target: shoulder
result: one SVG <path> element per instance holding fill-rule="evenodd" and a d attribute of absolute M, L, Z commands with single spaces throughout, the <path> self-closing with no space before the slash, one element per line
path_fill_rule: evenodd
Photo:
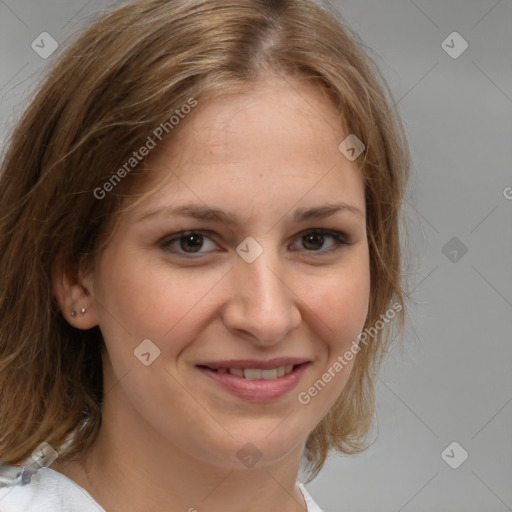
<path fill-rule="evenodd" d="M 0 465 L 0 512 L 105 512 L 86 491 L 71 480 L 56 471 L 45 467 L 38 469 L 34 474 L 27 474 L 23 467 Z"/>
<path fill-rule="evenodd" d="M 42 468 L 29 475 L 24 468 L 0 464 L 0 512 L 106 512 L 103 508 L 81 487 L 60 473 L 48 468 Z M 302 483 L 296 482 L 307 504 L 307 512 L 323 512 L 312 498 Z"/>
<path fill-rule="evenodd" d="M 297 484 L 299 488 L 303 495 L 307 505 L 307 512 L 323 512 L 320 508 L 312 498 L 304 486 L 301 482 L 297 482 Z"/>

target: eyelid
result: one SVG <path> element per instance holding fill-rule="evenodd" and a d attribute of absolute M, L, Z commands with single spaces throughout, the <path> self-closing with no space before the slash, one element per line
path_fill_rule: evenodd
<path fill-rule="evenodd" d="M 201 253 L 200 252 L 198 256 L 194 256 L 194 253 L 188 253 L 176 251 L 167 248 L 172 243 L 179 240 L 188 234 L 193 234 L 198 233 L 214 241 L 214 235 L 217 234 L 213 231 L 205 229 L 192 229 L 190 230 L 186 230 L 174 233 L 174 234 L 166 236 L 159 241 L 159 246 L 168 252 L 181 255 L 187 258 L 196 258 L 209 253 Z M 219 250 L 214 252 L 220 252 Z"/>
<path fill-rule="evenodd" d="M 336 230 L 321 228 L 310 228 L 302 231 L 293 236 L 294 238 L 299 239 L 309 233 L 319 234 L 325 236 L 329 236 L 333 238 L 335 242 L 330 248 L 316 251 L 314 250 L 296 250 L 293 252 L 305 252 L 308 256 L 317 257 L 326 256 L 338 252 L 346 246 L 352 245 L 351 239 L 345 232 Z"/>
<path fill-rule="evenodd" d="M 318 233 L 324 235 L 328 235 L 333 237 L 338 238 L 348 245 L 352 242 L 350 242 L 350 238 L 346 232 L 338 230 L 333 229 L 321 228 L 310 228 L 302 231 L 293 236 L 297 238 L 305 235 L 309 233 Z"/>
<path fill-rule="evenodd" d="M 294 250 L 294 252 L 305 252 L 312 256 L 319 255 L 324 255 L 339 251 L 344 246 L 352 245 L 351 239 L 346 232 L 323 228 L 308 228 L 292 236 L 294 240 L 302 237 L 310 233 L 318 234 L 331 237 L 336 241 L 331 248 L 322 250 Z M 189 234 L 194 234 L 198 233 L 204 235 L 214 241 L 216 233 L 214 231 L 206 229 L 192 229 L 181 231 L 167 236 L 160 240 L 159 245 L 164 250 L 172 254 L 176 254 L 186 259 L 199 259 L 213 252 L 222 252 L 222 250 L 194 253 L 188 253 L 179 251 L 175 251 L 167 248 L 174 242 Z"/>

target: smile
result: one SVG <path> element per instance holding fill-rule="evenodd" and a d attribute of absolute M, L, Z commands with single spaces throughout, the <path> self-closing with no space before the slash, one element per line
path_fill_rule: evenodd
<path fill-rule="evenodd" d="M 204 365 L 197 365 L 196 368 L 211 381 L 218 385 L 214 387 L 222 392 L 227 392 L 235 397 L 254 402 L 263 402 L 274 401 L 290 393 L 298 384 L 303 374 L 311 363 L 308 361 L 303 363 L 282 365 L 272 368 L 254 368 L 218 366 L 214 368 Z"/>
<path fill-rule="evenodd" d="M 251 380 L 256 380 L 260 379 L 269 380 L 273 380 L 288 374 L 294 369 L 294 365 L 290 364 L 291 365 L 281 366 L 273 369 L 233 368 L 224 368 L 210 369 L 220 374 L 226 374 L 228 373 L 235 376 Z"/>

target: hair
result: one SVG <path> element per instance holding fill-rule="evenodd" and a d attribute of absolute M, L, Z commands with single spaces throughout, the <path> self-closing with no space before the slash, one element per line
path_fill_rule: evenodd
<path fill-rule="evenodd" d="M 25 458 L 44 440 L 66 457 L 79 455 L 91 445 L 100 427 L 103 390 L 102 357 L 104 342 L 98 325 L 90 330 L 78 330 L 65 321 L 53 293 L 52 270 L 58 261 L 68 269 L 89 268 L 109 243 L 130 194 L 149 179 L 145 165 L 138 165 L 100 201 L 94 194 L 148 139 L 149 134 L 192 98 L 200 103 L 207 97 L 246 90 L 266 74 L 279 74 L 290 79 L 310 81 L 328 93 L 338 111 L 340 121 L 365 144 L 365 151 L 356 161 L 362 173 L 365 190 L 371 285 L 369 309 L 364 328 L 374 326 L 394 301 L 401 305 L 392 326 L 403 332 L 406 296 L 400 239 L 400 219 L 410 162 L 404 128 L 392 102 L 391 91 L 365 46 L 330 4 L 323 6 L 312 0 L 138 0 L 109 11 L 85 29 L 53 63 L 10 137 L 0 169 L 0 276 L 0 460 L 14 464 Z M 334 405 L 309 435 L 303 453 L 312 480 L 321 469 L 331 449 L 350 455 L 365 450 L 375 411 L 374 378 L 391 339 L 390 329 L 383 329 L 362 344 L 347 383 Z"/>

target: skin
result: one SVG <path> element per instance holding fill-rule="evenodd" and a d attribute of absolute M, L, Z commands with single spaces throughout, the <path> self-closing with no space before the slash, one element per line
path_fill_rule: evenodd
<path fill-rule="evenodd" d="M 165 186 L 122 216 L 121 226 L 90 274 L 70 274 L 59 268 L 54 273 L 54 291 L 65 317 L 73 326 L 85 330 L 99 324 L 107 347 L 104 362 L 105 396 L 102 425 L 97 439 L 79 460 L 51 466 L 84 487 L 106 510 L 113 511 L 295 511 L 307 509 L 301 493 L 295 486 L 301 457 L 308 435 L 331 407 L 347 382 L 354 359 L 307 406 L 299 403 L 296 396 L 318 380 L 361 332 L 368 312 L 370 288 L 369 253 L 366 234 L 364 186 L 357 162 L 349 162 L 337 148 L 348 135 L 330 99 L 315 86 L 267 76 L 252 90 L 202 101 L 180 124 L 179 130 L 150 157 L 152 184 L 165 178 Z M 303 357 L 311 361 L 297 387 L 281 398 L 266 402 L 251 402 L 231 395 L 195 368 L 197 362 L 241 358 L 268 359 L 282 356 Z M 152 209 L 191 202 L 225 210 L 236 216 L 240 224 L 231 227 L 221 222 L 155 215 L 139 223 L 138 219 Z M 291 216 L 298 207 L 309 208 L 343 201 L 361 210 L 359 215 L 344 210 L 325 218 L 296 223 Z M 190 230 L 209 230 L 193 259 L 187 259 L 189 237 L 162 248 L 171 235 Z M 236 253 L 236 247 L 250 235 L 263 247 L 263 253 L 250 265 Z M 147 367 L 134 356 L 134 349 L 146 338 L 160 348 L 160 356 Z M 250 469 L 242 464 L 236 453 L 248 442 L 256 446 L 262 458 Z M 308 239 L 318 229 L 340 231 L 351 245 L 338 245 L 330 235 Z M 87 313 L 71 317 L 71 311 L 87 307 Z"/>

